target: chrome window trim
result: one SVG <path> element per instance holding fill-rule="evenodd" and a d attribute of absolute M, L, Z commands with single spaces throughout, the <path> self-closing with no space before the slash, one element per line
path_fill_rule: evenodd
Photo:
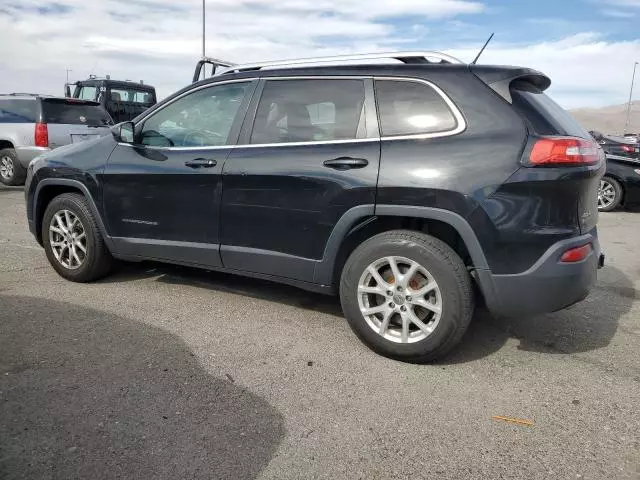
<path fill-rule="evenodd" d="M 271 143 L 265 144 L 243 144 L 208 146 L 172 147 L 159 147 L 140 145 L 118 142 L 118 145 L 164 151 L 217 150 L 221 149 L 252 148 L 261 148 L 291 146 L 303 146 L 335 144 L 361 143 L 378 141 L 411 140 L 438 138 L 456 135 L 466 130 L 467 125 L 464 116 L 455 104 L 442 89 L 428 80 L 412 77 L 381 76 L 369 75 L 362 76 L 352 75 L 339 76 L 333 75 L 324 76 L 320 75 L 312 76 L 290 76 L 268 77 L 257 77 L 228 80 L 206 84 L 185 92 L 153 113 L 157 113 L 175 101 L 193 92 L 206 88 L 229 83 L 248 82 L 262 79 L 266 81 L 276 80 L 335 79 L 366 79 L 381 80 L 414 82 L 424 84 L 431 88 L 444 100 L 456 119 L 456 128 L 440 132 L 402 135 L 379 136 L 361 139 L 348 139 L 315 141 Z M 144 122 L 150 115 L 142 118 L 138 123 Z"/>

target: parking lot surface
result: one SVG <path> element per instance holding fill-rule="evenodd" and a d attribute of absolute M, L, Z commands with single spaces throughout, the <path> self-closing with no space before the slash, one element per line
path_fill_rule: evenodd
<path fill-rule="evenodd" d="M 599 231 L 607 262 L 589 299 L 567 310 L 533 318 L 497 319 L 479 310 L 460 346 L 446 359 L 431 365 L 408 365 L 377 356 L 359 342 L 342 317 L 338 300 L 256 280 L 159 264 L 126 264 L 110 277 L 93 284 L 72 284 L 57 276 L 27 229 L 22 190 L 0 187 L 0 478 L 99 478 L 422 479 L 640 479 L 640 248 L 640 212 L 623 211 L 600 215 Z M 493 415 L 533 421 L 532 427 L 498 420 Z"/>

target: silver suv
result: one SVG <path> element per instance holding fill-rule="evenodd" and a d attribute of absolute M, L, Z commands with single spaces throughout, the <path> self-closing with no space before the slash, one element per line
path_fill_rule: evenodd
<path fill-rule="evenodd" d="M 60 146 L 96 138 L 109 134 L 109 127 L 114 123 L 105 109 L 95 102 L 74 99 L 25 94 L 0 95 L 0 182 L 6 185 L 23 185 L 26 175 L 26 170 L 31 160 L 37 156 Z"/>

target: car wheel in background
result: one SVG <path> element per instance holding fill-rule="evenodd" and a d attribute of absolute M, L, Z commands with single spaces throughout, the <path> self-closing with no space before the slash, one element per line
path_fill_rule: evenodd
<path fill-rule="evenodd" d="M 50 203 L 45 211 L 42 223 L 42 241 L 48 260 L 58 274 L 69 280 L 77 282 L 89 282 L 103 277 L 110 271 L 113 261 L 112 257 L 106 246 L 86 199 L 83 195 L 74 193 L 65 193 L 54 198 Z"/>
<path fill-rule="evenodd" d="M 397 230 L 379 234 L 367 240 L 356 249 L 347 260 L 341 276 L 340 295 L 343 310 L 352 329 L 365 344 L 382 355 L 400 360 L 423 363 L 442 357 L 458 343 L 467 329 L 474 309 L 474 295 L 470 276 L 462 260 L 449 246 L 440 240 L 420 232 Z"/>
<path fill-rule="evenodd" d="M 0 150 L 0 182 L 8 186 L 12 186 L 23 185 L 26 177 L 26 170 L 20 163 L 17 157 L 15 150 L 11 148 L 8 148 Z"/>
<path fill-rule="evenodd" d="M 623 190 L 619 182 L 611 177 L 606 176 L 601 179 L 598 191 L 598 210 L 604 212 L 611 211 L 618 207 L 622 200 Z"/>

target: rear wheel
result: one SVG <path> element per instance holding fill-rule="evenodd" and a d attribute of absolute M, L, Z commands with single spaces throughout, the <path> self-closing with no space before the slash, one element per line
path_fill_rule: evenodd
<path fill-rule="evenodd" d="M 341 277 L 340 290 L 341 301 L 345 315 L 351 327 L 361 340 L 378 353 L 396 359 L 414 362 L 425 362 L 444 356 L 460 341 L 471 320 L 474 304 L 474 297 L 470 276 L 460 257 L 444 242 L 423 233 L 410 231 L 391 231 L 374 236 L 358 247 L 347 260 Z"/>
<path fill-rule="evenodd" d="M 105 244 L 84 195 L 73 193 L 65 193 L 53 199 L 45 211 L 42 224 L 42 240 L 48 260 L 58 274 L 69 280 L 77 282 L 88 282 L 101 278 L 110 271 L 113 260 Z"/>
<path fill-rule="evenodd" d="M 598 191 L 598 210 L 605 212 L 611 211 L 618 207 L 622 200 L 623 190 L 619 182 L 613 178 L 605 176 L 601 179 Z"/>
<path fill-rule="evenodd" d="M 8 186 L 12 186 L 23 185 L 26 177 L 26 170 L 20 163 L 14 148 L 7 148 L 0 150 L 0 182 Z"/>

